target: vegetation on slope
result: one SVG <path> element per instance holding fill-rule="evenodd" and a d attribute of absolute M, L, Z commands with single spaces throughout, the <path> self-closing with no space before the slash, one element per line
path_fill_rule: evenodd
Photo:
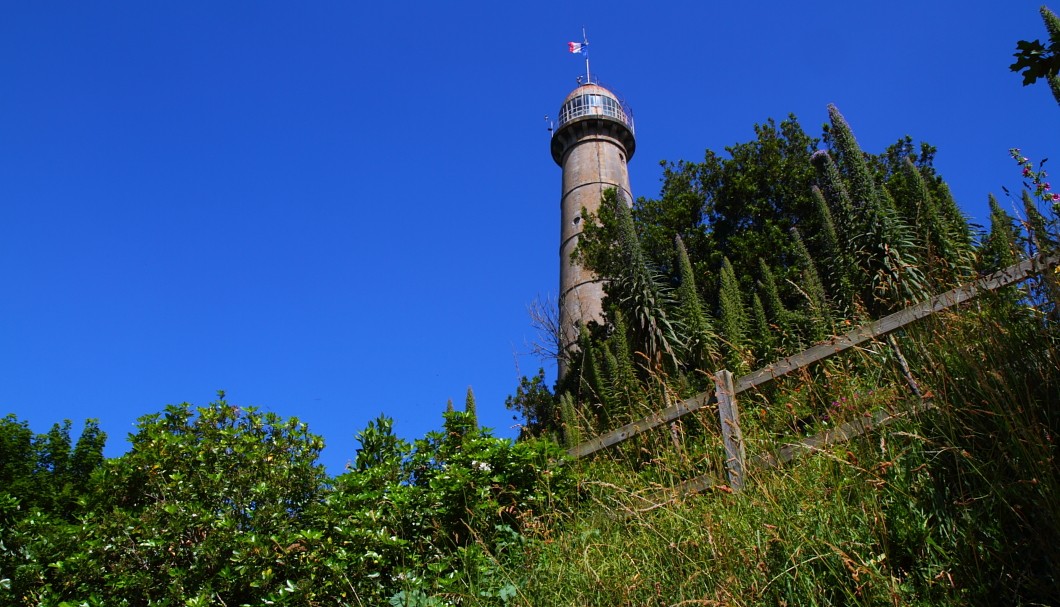
<path fill-rule="evenodd" d="M 725 484 L 716 410 L 707 408 L 586 461 L 572 462 L 555 441 L 572 444 L 709 387 L 710 373 L 723 367 L 743 372 L 994 269 L 1058 248 L 1058 198 L 1050 192 L 1043 167 L 1012 150 L 1026 180 L 1019 223 L 992 197 L 989 232 L 973 233 L 933 168 L 934 149 L 905 137 L 879 155 L 864 154 L 835 107 L 820 138 L 809 137 L 794 118 L 757 126 L 756 139 L 693 163 L 665 164 L 662 194 L 630 209 L 610 198 L 589 224 L 579 256 L 609 282 L 606 324 L 584 328 L 566 382 L 549 391 L 542 374 L 524 379 L 508 404 L 527 417 L 523 441 L 505 441 L 478 427 L 472 393 L 463 411 L 445 411 L 441 430 L 411 443 L 397 437 L 385 416 L 361 431 L 355 460 L 344 474 L 330 479 L 316 461 L 323 442 L 299 422 L 219 400 L 199 409 L 183 403 L 140 419 L 130 453 L 107 461 L 101 454 L 105 437 L 91 420 L 75 443 L 68 421 L 39 436 L 11 415 L 0 420 L 0 604 L 21 605 L 878 605 L 1055 604 L 1060 592 L 1060 468 L 1056 459 L 1060 414 L 1057 276 L 1054 270 L 903 330 L 895 339 L 850 351 L 740 397 L 744 438 L 751 456 L 883 409 L 900 419 L 854 441 L 816 449 L 782 467 L 752 466 L 745 491 L 735 492 Z M 714 480 L 698 492 L 684 491 L 680 482 L 695 476 Z"/>
<path fill-rule="evenodd" d="M 617 287 L 633 291 L 650 281 L 654 299 L 611 293 L 611 326 L 583 333 L 579 391 L 553 396 L 540 375 L 524 381 L 509 404 L 528 413 L 528 437 L 513 444 L 477 426 L 473 394 L 462 411 L 446 410 L 442 429 L 410 444 L 395 435 L 389 419 L 377 419 L 358 435 L 361 446 L 347 473 L 329 479 L 316 462 L 322 441 L 299 422 L 219 400 L 201 409 L 182 404 L 140 419 L 130 453 L 107 461 L 101 456 L 104 437 L 91 421 L 75 443 L 67 423 L 38 436 L 9 415 L 0 426 L 0 603 L 16 605 L 558 605 L 994 604 L 1051 604 L 1060 589 L 1060 484 L 1056 437 L 1060 429 L 1055 272 L 1003 290 L 904 330 L 895 341 L 852 350 L 740 398 L 745 439 L 751 456 L 882 409 L 902 419 L 854 442 L 818 449 L 783 467 L 752 467 L 745 491 L 736 493 L 725 484 L 716 410 L 707 408 L 583 462 L 572 462 L 548 435 L 571 442 L 655 409 L 704 384 L 705 370 L 732 361 L 756 365 L 844 327 L 913 298 L 905 288 L 868 289 L 848 275 L 851 299 L 841 300 L 842 274 L 816 269 L 806 243 L 791 231 L 789 267 L 758 257 L 751 301 L 735 269 L 751 262 L 722 258 L 716 289 L 698 288 L 704 264 L 684 242 L 714 238 L 709 232 L 676 238 L 671 285 L 665 269 L 647 260 L 644 231 L 621 206 L 612 205 L 624 256 L 644 259 L 644 273 Z M 991 229 L 974 245 L 958 231 L 916 230 L 921 280 L 936 287 L 1057 247 L 1057 215 L 1042 168 L 1014 152 L 1027 181 L 1027 222 L 1017 224 L 994 203 Z M 747 328 L 743 349 L 735 348 L 725 323 L 764 316 L 771 341 Z M 822 241 L 833 236 L 818 228 L 815 243 L 854 265 L 876 263 Z M 843 210 L 842 181 L 814 194 L 816 214 L 833 195 Z M 712 480 L 700 494 L 681 490 L 680 482 L 698 475 Z M 907 163 L 903 163 L 907 192 L 924 191 Z M 665 338 L 677 353 L 702 357 L 694 365 L 660 347 Z M 961 263 L 950 263 L 942 253 L 951 243 Z"/>
<path fill-rule="evenodd" d="M 581 486 L 581 504 L 535 545 L 532 567 L 512 568 L 531 605 L 988 605 L 997 604 L 1054 605 L 1060 589 L 1060 510 L 1056 436 L 1060 428 L 1060 391 L 1055 328 L 1044 332 L 1039 318 L 1013 302 L 1011 294 L 976 303 L 975 308 L 945 315 L 907 332 L 899 341 L 918 383 L 933 406 L 854 441 L 814 451 L 784 467 L 752 469 L 746 490 L 733 493 L 724 483 L 715 410 L 703 414 L 699 435 L 687 432 L 677 450 L 666 431 L 639 444 L 640 453 L 622 448 L 587 465 Z M 746 400 L 743 421 L 749 456 L 767 452 L 784 442 L 882 408 L 901 414 L 920 404 L 887 347 L 877 347 L 824 363 L 812 376 L 782 381 L 768 399 L 778 413 L 755 411 L 761 395 Z M 693 496 L 670 488 L 693 473 L 704 472 L 697 459 L 710 459 L 716 485 Z M 819 398 L 829 399 L 828 410 L 800 432 L 801 410 Z"/>

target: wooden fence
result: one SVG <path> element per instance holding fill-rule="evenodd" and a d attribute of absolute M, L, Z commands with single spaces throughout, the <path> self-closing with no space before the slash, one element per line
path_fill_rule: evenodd
<path fill-rule="evenodd" d="M 743 488 L 747 463 L 739 422 L 737 395 L 750 389 L 767 384 L 777 378 L 825 359 L 872 339 L 885 335 L 915 321 L 975 298 L 979 295 L 1020 281 L 1058 265 L 1060 254 L 1054 253 L 1036 257 L 1011 266 L 974 282 L 946 292 L 822 343 L 757 370 L 734 381 L 730 371 L 722 370 L 714 374 L 715 388 L 679 402 L 638 420 L 579 444 L 568 451 L 574 458 L 581 458 L 678 419 L 717 402 L 725 453 L 725 463 L 729 486 L 735 490 Z M 875 417 L 849 423 L 802 442 L 784 446 L 775 454 L 758 455 L 753 461 L 756 465 L 769 467 L 789 460 L 799 451 L 848 440 L 894 420 L 895 416 L 879 412 Z M 701 477 L 682 484 L 679 488 L 694 490 L 704 482 Z"/>

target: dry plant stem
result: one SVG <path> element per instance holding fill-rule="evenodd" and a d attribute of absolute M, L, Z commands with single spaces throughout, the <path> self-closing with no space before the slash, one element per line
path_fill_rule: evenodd
<path fill-rule="evenodd" d="M 530 344 L 530 353 L 545 361 L 556 360 L 562 356 L 567 356 L 561 350 L 559 315 L 558 306 L 552 297 L 548 295 L 543 302 L 539 297 L 534 299 L 527 307 L 531 326 L 536 332 L 536 337 Z"/>
<path fill-rule="evenodd" d="M 905 358 L 896 340 L 893 335 L 888 335 L 887 339 L 899 362 L 902 372 L 914 395 L 918 398 L 922 398 L 923 394 L 917 382 L 913 376 L 908 363 Z"/>

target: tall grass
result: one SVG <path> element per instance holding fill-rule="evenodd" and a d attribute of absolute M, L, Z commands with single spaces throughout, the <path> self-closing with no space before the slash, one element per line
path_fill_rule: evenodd
<path fill-rule="evenodd" d="M 735 494 L 721 480 L 716 431 L 708 415 L 698 418 L 696 431 L 676 443 L 672 427 L 585 463 L 578 497 L 548 523 L 534 529 L 515 559 L 497 558 L 505 577 L 517 590 L 504 604 L 537 605 L 879 605 L 1058 604 L 1060 598 L 1060 482 L 1056 438 L 1060 428 L 1060 375 L 1055 330 L 1008 293 L 976 303 L 974 308 L 941 315 L 906 332 L 898 341 L 918 385 L 935 406 L 853 441 L 814 452 L 776 469 L 751 469 L 746 490 Z M 920 404 L 886 344 L 880 344 L 778 384 L 767 394 L 741 396 L 749 456 L 775 445 L 782 433 L 795 437 L 881 407 L 904 412 Z M 693 496 L 666 489 L 688 473 L 718 472 L 718 486 Z M 491 600 L 468 598 L 469 604 L 491 604 Z"/>
<path fill-rule="evenodd" d="M 911 336 L 922 372 L 947 406 L 943 414 L 931 417 L 930 432 L 939 452 L 933 461 L 932 489 L 940 522 L 960 539 L 954 551 L 954 571 L 972 596 L 987 602 L 1000 596 L 1023 598 L 1036 605 L 1060 603 L 1060 468 L 1057 461 L 1057 434 L 1060 430 L 1060 362 L 1055 325 L 1046 325 L 1033 309 L 1016 305 L 1011 294 L 1001 294 L 981 302 L 977 314 L 953 315 Z"/>

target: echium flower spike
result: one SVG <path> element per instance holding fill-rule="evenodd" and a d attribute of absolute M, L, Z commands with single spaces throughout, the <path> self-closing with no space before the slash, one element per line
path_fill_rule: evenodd
<path fill-rule="evenodd" d="M 596 350 L 590 334 L 585 325 L 579 325 L 579 351 L 581 358 L 581 370 L 579 390 L 582 399 L 598 405 L 595 410 L 602 413 L 606 410 L 608 395 L 603 382 L 602 371 L 597 363 Z"/>
<path fill-rule="evenodd" d="M 1043 5 L 1040 9 L 1040 13 L 1042 17 L 1050 38 L 1050 43 L 1060 45 L 1060 18 L 1047 7 Z"/>
<path fill-rule="evenodd" d="M 477 429 L 478 427 L 477 409 L 476 400 L 471 386 L 469 386 L 467 390 L 465 401 L 465 411 L 468 416 L 468 421 L 472 429 Z"/>
<path fill-rule="evenodd" d="M 828 254 L 833 254 L 838 251 L 839 242 L 831 211 L 828 206 L 827 201 L 821 188 L 817 185 L 812 185 L 811 190 L 814 197 L 815 205 L 820 223 L 821 228 L 820 239 L 823 243 L 823 247 Z"/>
<path fill-rule="evenodd" d="M 899 219 L 892 198 L 885 189 L 877 187 L 864 157 L 846 121 L 833 104 L 828 109 L 832 127 L 833 142 L 851 186 L 850 192 L 860 216 L 856 223 L 856 237 L 863 245 L 852 250 L 858 250 L 859 266 L 869 280 L 862 302 L 874 313 L 887 312 L 906 301 L 918 300 L 924 293 L 923 275 L 917 266 L 918 261 L 914 255 L 915 244 L 907 227 Z"/>
<path fill-rule="evenodd" d="M 838 237 L 835 222 L 824 193 L 819 186 L 814 185 L 811 190 L 814 196 L 821 230 L 816 241 L 823 250 L 827 267 L 831 268 L 828 277 L 834 293 L 841 307 L 853 308 L 855 297 L 853 274 L 855 270 L 854 262 Z M 810 160 L 818 159 L 816 164 L 822 166 L 831 165 L 834 171 L 834 166 L 826 152 L 820 151 Z M 844 226 L 849 229 L 850 225 Z"/>
<path fill-rule="evenodd" d="M 749 323 L 740 290 L 739 282 L 729 259 L 725 256 L 719 275 L 719 322 L 722 335 L 727 343 L 726 362 L 732 371 L 742 370 L 744 366 L 744 349 L 746 342 L 747 327 Z"/>
<path fill-rule="evenodd" d="M 815 168 L 818 183 L 831 207 L 832 212 L 843 226 L 850 228 L 850 223 L 854 217 L 854 210 L 852 202 L 839 173 L 838 168 L 827 151 L 819 150 L 811 156 L 811 162 Z"/>
<path fill-rule="evenodd" d="M 944 220 L 948 225 L 951 234 L 962 256 L 963 261 L 969 262 L 973 239 L 972 233 L 968 223 L 968 219 L 960 209 L 954 199 L 948 186 L 944 181 L 938 184 L 938 210 Z"/>
<path fill-rule="evenodd" d="M 1049 34 L 1051 45 L 1055 45 L 1060 46 L 1060 18 L 1045 6 L 1042 6 L 1040 11 Z M 1060 75 L 1053 75 L 1048 78 L 1048 83 L 1055 100 L 1060 104 Z"/>
<path fill-rule="evenodd" d="M 752 321 L 755 340 L 754 350 L 758 363 L 765 363 L 769 362 L 774 358 L 776 338 L 773 334 L 773 328 L 769 324 L 763 302 L 757 293 L 752 293 Z"/>
<path fill-rule="evenodd" d="M 995 197 L 991 194 L 988 199 L 990 210 L 990 231 L 979 250 L 980 262 L 982 269 L 988 271 L 998 270 L 1013 264 L 1016 260 L 1016 232 L 1013 219 L 1000 205 Z"/>
<path fill-rule="evenodd" d="M 918 215 L 916 224 L 922 232 L 920 236 L 921 244 L 926 250 L 927 267 L 931 268 L 937 259 L 941 259 L 945 264 L 944 272 L 952 275 L 958 273 L 961 262 L 959 251 L 950 227 L 943 217 L 920 172 L 910 158 L 906 158 L 903 167 L 915 191 Z M 943 278 L 948 280 L 949 276 L 932 276 L 936 279 Z"/>
<path fill-rule="evenodd" d="M 677 291 L 680 319 L 686 331 L 685 340 L 686 354 L 689 358 L 689 364 L 694 368 L 701 368 L 716 357 L 716 344 L 717 340 L 711 320 L 705 311 L 697 291 L 693 269 L 685 246 L 680 236 L 675 235 L 675 247 L 678 257 L 679 285 Z"/>
<path fill-rule="evenodd" d="M 846 120 L 834 105 L 830 104 L 828 108 L 829 117 L 832 125 L 832 134 L 836 150 L 839 154 L 841 163 L 848 176 L 851 186 L 850 194 L 857 208 L 877 205 L 877 193 L 875 185 L 861 150 Z"/>
<path fill-rule="evenodd" d="M 634 358 L 627 337 L 628 329 L 625 318 L 621 311 L 617 309 L 613 313 L 615 330 L 608 338 L 606 343 L 607 351 L 614 355 L 614 360 L 609 362 L 613 367 L 613 375 L 610 379 L 612 384 L 612 393 L 618 395 L 623 399 L 625 408 L 631 405 L 633 395 L 637 384 L 634 363 Z"/>
<path fill-rule="evenodd" d="M 764 259 L 759 257 L 760 288 L 769 321 L 783 331 L 787 331 L 788 312 L 781 299 L 774 275 L 771 269 Z"/>
<path fill-rule="evenodd" d="M 618 237 L 623 264 L 622 273 L 610 286 L 619 295 L 618 300 L 628 314 L 627 322 L 632 322 L 632 331 L 637 335 L 638 349 L 642 348 L 650 360 L 657 362 L 665 362 L 672 368 L 677 367 L 676 356 L 673 345 L 676 341 L 675 329 L 667 317 L 665 306 L 669 298 L 649 266 L 640 245 L 631 211 L 614 190 L 610 189 L 604 194 L 604 204 L 610 204 L 615 213 L 619 231 Z"/>
<path fill-rule="evenodd" d="M 831 317 L 825 290 L 814 261 L 798 229 L 792 226 L 791 234 L 801 269 L 801 292 L 807 297 L 810 308 L 810 318 L 811 322 L 810 333 L 811 339 L 816 342 L 824 337 L 825 333 L 831 329 Z"/>

